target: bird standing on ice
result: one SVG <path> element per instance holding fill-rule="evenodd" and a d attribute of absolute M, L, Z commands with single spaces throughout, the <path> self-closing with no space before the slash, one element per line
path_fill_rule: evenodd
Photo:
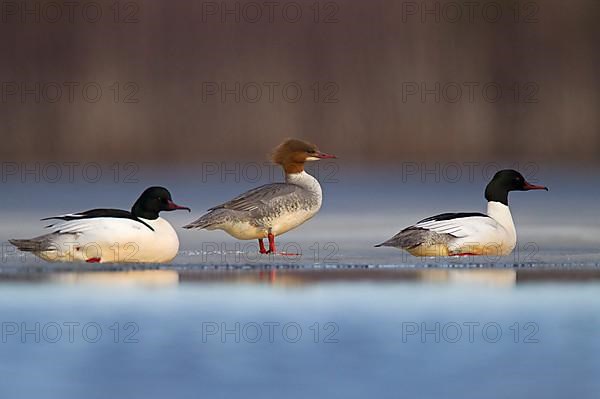
<path fill-rule="evenodd" d="M 8 241 L 22 251 L 30 252 L 47 261 L 62 262 L 73 262 L 106 263 L 110 262 L 131 263 L 162 263 L 171 261 L 177 254 L 179 247 L 179 242 L 176 232 L 166 220 L 159 217 L 159 212 L 181 209 L 191 210 L 175 204 L 168 190 L 162 187 L 150 187 L 143 192 L 130 211 L 114 209 L 96 209 L 78 213 L 62 215 L 43 219 L 48 220 L 55 219 L 61 221 L 48 226 L 54 232 L 30 239 L 14 239 Z"/>
<path fill-rule="evenodd" d="M 497 172 L 486 188 L 484 197 L 488 200 L 487 214 L 477 213 L 446 213 L 423 219 L 416 224 L 403 230 L 387 241 L 375 247 L 388 246 L 404 249 L 414 256 L 492 255 L 501 256 L 510 254 L 516 245 L 516 231 L 508 205 L 508 195 L 509 191 L 549 190 L 545 187 L 528 183 L 520 173 L 514 170 L 502 170 Z"/>
<path fill-rule="evenodd" d="M 279 183 L 267 184 L 246 192 L 227 202 L 209 209 L 207 213 L 183 228 L 192 229 L 223 230 L 235 238 L 243 240 L 258 239 L 260 254 L 276 253 L 275 237 L 284 233 L 300 225 L 314 216 L 320 209 L 322 202 L 322 192 L 320 184 L 315 178 L 304 171 L 304 162 L 337 157 L 319 151 L 315 145 L 296 139 L 288 139 L 275 149 L 272 160 L 283 167 L 285 174 L 285 183 Z M 264 247 L 263 238 L 268 238 L 269 244 L 269 250 Z"/>

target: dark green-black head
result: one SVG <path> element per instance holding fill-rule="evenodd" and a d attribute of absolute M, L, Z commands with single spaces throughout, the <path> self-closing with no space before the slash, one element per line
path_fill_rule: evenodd
<path fill-rule="evenodd" d="M 166 188 L 160 187 L 150 187 L 145 190 L 134 204 L 131 211 L 134 216 L 146 219 L 154 220 L 158 218 L 161 211 L 170 211 L 180 209 L 191 211 L 190 208 L 177 205 L 173 201 L 170 193 Z"/>
<path fill-rule="evenodd" d="M 510 169 L 506 169 L 497 172 L 487 186 L 485 192 L 485 196 L 486 200 L 500 202 L 508 206 L 508 193 L 511 191 L 548 190 L 548 188 L 544 186 L 534 185 L 526 181 L 525 179 L 518 171 Z"/>

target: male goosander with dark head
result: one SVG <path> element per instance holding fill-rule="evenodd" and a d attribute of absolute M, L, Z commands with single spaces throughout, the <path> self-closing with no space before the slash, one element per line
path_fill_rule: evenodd
<path fill-rule="evenodd" d="M 129 263 L 162 263 L 171 261 L 177 254 L 179 247 L 178 235 L 166 220 L 159 217 L 159 212 L 180 209 L 191 210 L 175 204 L 168 190 L 162 187 L 150 187 L 143 192 L 130 211 L 114 209 L 96 209 L 72 214 L 68 214 L 42 219 L 47 220 L 55 219 L 60 221 L 48 226 L 54 232 L 30 239 L 14 239 L 9 242 L 22 251 L 31 252 L 46 261 L 104 263 L 112 262 Z"/>
<path fill-rule="evenodd" d="M 509 191 L 549 190 L 545 187 L 528 183 L 520 173 L 514 170 L 502 170 L 497 172 L 486 188 L 484 197 L 488 200 L 487 214 L 477 213 L 446 213 L 423 219 L 416 224 L 403 230 L 387 241 L 375 247 L 388 246 L 404 249 L 415 256 L 489 255 L 503 256 L 511 253 L 516 244 L 516 231 L 508 205 L 508 195 Z"/>
<path fill-rule="evenodd" d="M 246 192 L 227 202 L 209 209 L 207 213 L 195 221 L 185 226 L 186 229 L 204 229 L 211 230 L 220 229 L 225 231 L 232 236 L 240 240 L 258 239 L 261 254 L 275 253 L 276 249 L 274 237 L 282 234 L 300 225 L 314 216 L 321 207 L 322 199 L 322 192 L 320 184 L 315 178 L 304 171 L 304 162 L 337 157 L 319 151 L 315 145 L 296 139 L 289 139 L 276 148 L 273 155 L 273 161 L 283 167 L 285 174 L 285 183 L 279 183 L 267 184 Z M 263 238 L 268 238 L 269 244 L 269 250 L 265 249 Z"/>

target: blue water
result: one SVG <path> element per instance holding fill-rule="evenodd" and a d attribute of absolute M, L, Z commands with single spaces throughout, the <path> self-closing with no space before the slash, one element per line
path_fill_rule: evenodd
<path fill-rule="evenodd" d="M 179 228 L 207 208 L 266 180 L 197 179 L 198 170 L 165 170 L 140 173 L 136 182 L 34 182 L 14 180 L 3 182 L 0 239 L 3 243 L 0 273 L 0 398 L 212 397 L 287 398 L 325 397 L 514 398 L 595 398 L 600 390 L 599 330 L 600 326 L 600 212 L 596 204 L 600 188 L 590 184 L 596 171 L 538 169 L 535 182 L 549 185 L 549 192 L 511 194 L 511 205 L 520 241 L 513 255 L 501 258 L 416 258 L 391 248 L 372 248 L 404 227 L 431 214 L 447 211 L 482 211 L 484 179 L 436 182 L 420 178 L 403 179 L 395 170 L 363 171 L 342 168 L 324 184 L 324 207 L 314 219 L 278 239 L 279 249 L 300 253 L 297 257 L 257 256 L 254 242 L 238 242 L 222 232 L 186 231 Z M 11 237 L 31 237 L 44 231 L 40 217 L 98 207 L 127 208 L 145 187 L 156 184 L 168 186 L 176 202 L 193 207 L 193 213 L 175 212 L 165 215 L 177 228 L 182 243 L 178 257 L 169 265 L 54 265 L 15 252 L 6 242 Z"/>
<path fill-rule="evenodd" d="M 76 284 L 59 283 L 3 285 L 0 290 L 0 313 L 3 321 L 0 398 L 204 397 L 313 397 L 528 398 L 532 396 L 550 398 L 596 398 L 600 385 L 597 375 L 600 371 L 598 331 L 600 327 L 600 284 L 498 284 L 463 282 L 341 282 L 300 285 L 239 282 L 225 283 L 148 282 L 144 284 L 98 278 Z M 74 334 L 69 338 L 69 324 Z"/>

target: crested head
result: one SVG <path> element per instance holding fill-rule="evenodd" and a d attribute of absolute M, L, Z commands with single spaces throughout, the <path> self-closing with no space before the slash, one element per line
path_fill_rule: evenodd
<path fill-rule="evenodd" d="M 145 190 L 133 205 L 131 212 L 136 217 L 153 220 L 158 218 L 161 211 L 170 211 L 178 209 L 185 209 L 189 211 L 191 210 L 189 208 L 180 206 L 176 204 L 172 201 L 171 193 L 166 188 L 158 186 L 150 187 Z"/>
<path fill-rule="evenodd" d="M 530 184 L 525 179 L 518 171 L 510 169 L 506 169 L 497 172 L 487 186 L 485 192 L 485 200 L 499 202 L 508 205 L 508 192 L 513 191 L 545 190 L 548 191 L 547 187 Z"/>
<path fill-rule="evenodd" d="M 294 173 L 299 173 L 304 171 L 304 163 L 307 161 L 314 161 L 327 158 L 336 158 L 335 156 L 323 153 L 319 151 L 316 145 L 299 139 L 287 139 L 274 150 L 272 157 L 273 162 L 282 166 L 287 174 Z"/>

